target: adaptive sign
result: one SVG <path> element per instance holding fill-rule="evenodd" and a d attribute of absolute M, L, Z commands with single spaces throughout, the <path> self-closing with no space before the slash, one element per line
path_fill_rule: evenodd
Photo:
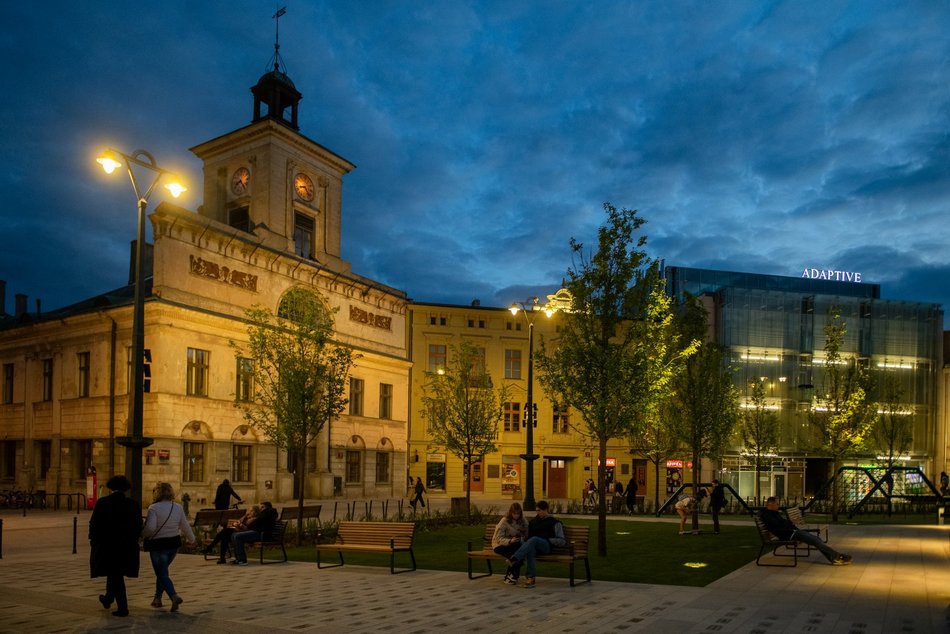
<path fill-rule="evenodd" d="M 802 273 L 802 278 L 861 283 L 861 273 L 857 272 L 833 270 L 827 269 L 805 268 Z"/>

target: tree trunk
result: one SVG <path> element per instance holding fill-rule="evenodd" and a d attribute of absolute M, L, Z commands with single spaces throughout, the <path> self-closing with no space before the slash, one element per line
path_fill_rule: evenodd
<path fill-rule="evenodd" d="M 831 482 L 832 488 L 832 521 L 836 523 L 838 522 L 839 512 L 839 489 L 841 485 L 840 478 L 838 477 L 839 461 L 836 456 L 833 461 L 832 478 Z"/>
<path fill-rule="evenodd" d="M 296 541 L 297 547 L 303 544 L 303 509 L 305 497 L 305 484 L 306 480 L 305 475 L 307 473 L 306 454 L 306 446 L 298 452 L 297 470 L 299 479 L 298 484 L 299 496 L 298 503 L 297 534 Z"/>
<path fill-rule="evenodd" d="M 761 504 L 760 477 L 761 466 L 760 459 L 757 453 L 755 463 L 755 488 L 754 486 L 755 504 L 757 505 Z"/>
<path fill-rule="evenodd" d="M 606 536 L 606 471 L 607 437 L 601 436 L 599 440 L 598 486 L 599 497 L 598 504 L 598 554 L 603 557 L 607 557 Z"/>
<path fill-rule="evenodd" d="M 654 463 L 655 471 L 655 475 L 654 512 L 657 512 L 660 507 L 660 461 L 658 458 Z"/>
<path fill-rule="evenodd" d="M 466 470 L 466 480 L 465 484 L 466 494 L 466 520 L 469 525 L 471 522 L 471 480 L 472 476 L 471 472 L 472 468 L 471 456 L 468 462 L 468 466 Z"/>
<path fill-rule="evenodd" d="M 701 478 L 701 462 L 698 454 L 695 454 L 693 460 L 693 495 L 696 502 L 693 509 L 692 516 L 692 527 L 693 531 L 699 531 L 699 510 L 700 502 L 699 493 Z"/>

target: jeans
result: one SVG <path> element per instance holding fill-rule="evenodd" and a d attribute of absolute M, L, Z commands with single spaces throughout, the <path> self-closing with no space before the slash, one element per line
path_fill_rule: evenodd
<path fill-rule="evenodd" d="M 537 554 L 548 554 L 552 551 L 549 541 L 542 537 L 531 537 L 515 552 L 512 559 L 517 561 L 513 566 L 513 574 L 516 578 L 520 569 L 520 565 L 522 561 L 527 561 L 526 576 L 532 578 L 536 576 L 536 562 L 535 558 Z"/>
<path fill-rule="evenodd" d="M 809 545 L 817 549 L 827 558 L 829 562 L 833 562 L 840 554 L 822 541 L 820 537 L 813 532 L 801 530 L 797 530 L 792 533 L 791 539 L 799 541 Z"/>
<path fill-rule="evenodd" d="M 169 575 L 169 567 L 175 558 L 178 549 L 152 551 L 149 553 L 152 566 L 156 576 L 156 581 L 155 598 L 161 598 L 163 591 L 168 594 L 169 598 L 176 596 L 175 587 Z"/>
<path fill-rule="evenodd" d="M 246 531 L 237 532 L 232 535 L 232 541 L 234 545 L 235 557 L 237 561 L 247 562 L 247 557 L 245 549 L 245 544 L 260 541 L 262 540 L 262 534 L 257 531 L 250 530 Z"/>

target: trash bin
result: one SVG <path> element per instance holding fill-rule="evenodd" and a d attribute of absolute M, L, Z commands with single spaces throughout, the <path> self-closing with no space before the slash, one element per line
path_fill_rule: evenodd
<path fill-rule="evenodd" d="M 465 514 L 466 510 L 466 497 L 452 497 L 450 500 L 450 513 L 453 515 L 460 515 Z"/>

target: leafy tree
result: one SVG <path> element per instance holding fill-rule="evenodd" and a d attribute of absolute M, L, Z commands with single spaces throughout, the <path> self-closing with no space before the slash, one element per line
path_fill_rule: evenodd
<path fill-rule="evenodd" d="M 645 222 L 633 210 L 619 209 L 605 202 L 606 223 L 599 228 L 597 251 L 586 252 L 582 244 L 572 238 L 570 242 L 574 258 L 566 286 L 572 298 L 571 308 L 564 316 L 559 338 L 551 348 L 543 339 L 536 358 L 540 373 L 540 381 L 547 391 L 579 413 L 592 437 L 598 441 L 598 553 L 606 556 L 606 446 L 610 439 L 629 437 L 665 394 L 682 357 L 692 352 L 683 350 L 671 326 L 670 300 L 664 292 L 657 265 L 643 251 L 647 236 L 633 236 Z"/>
<path fill-rule="evenodd" d="M 451 362 L 442 373 L 427 372 L 422 401 L 431 441 L 461 459 L 466 467 L 466 475 L 473 464 L 482 460 L 486 454 L 498 451 L 495 443 L 498 433 L 498 426 L 503 414 L 503 403 L 509 399 L 508 386 L 494 387 L 489 372 L 485 369 L 484 350 L 464 341 L 460 346 L 451 346 Z M 471 517 L 471 495 L 470 486 L 466 486 L 466 516 Z"/>
<path fill-rule="evenodd" d="M 897 378 L 891 375 L 886 377 L 883 383 L 880 402 L 876 405 L 879 412 L 876 419 L 873 435 L 879 453 L 883 455 L 887 469 L 892 468 L 899 457 L 910 449 L 913 441 L 912 429 L 913 423 L 913 416 L 902 403 L 903 391 Z M 893 484 L 892 474 L 887 473 L 887 489 L 888 515 L 891 513 L 891 491 Z"/>
<path fill-rule="evenodd" d="M 674 378 L 671 405 L 671 427 L 675 436 L 692 452 L 693 494 L 698 496 L 703 456 L 718 456 L 735 426 L 738 418 L 738 392 L 734 386 L 725 362 L 726 357 L 723 349 L 714 342 L 707 339 L 707 311 L 697 299 L 687 296 L 677 322 L 682 338 L 702 341 L 697 352 L 685 360 L 685 370 Z M 698 504 L 693 510 L 692 529 L 698 529 Z"/>
<path fill-rule="evenodd" d="M 856 453 L 865 445 L 873 428 L 875 417 L 875 407 L 868 397 L 870 382 L 868 374 L 853 355 L 843 356 L 842 351 L 846 330 L 846 322 L 842 319 L 839 306 L 832 306 L 829 311 L 828 319 L 824 328 L 825 340 L 822 384 L 808 414 L 808 419 L 817 435 L 817 450 L 832 458 L 832 520 L 838 522 L 841 479 L 836 477 L 843 459 Z"/>
<path fill-rule="evenodd" d="M 298 545 L 302 540 L 302 517 L 307 469 L 306 451 L 326 422 L 337 418 L 348 402 L 345 391 L 354 356 L 350 349 L 333 343 L 333 316 L 326 310 L 318 297 L 303 288 L 293 288 L 284 295 L 276 316 L 267 308 L 256 306 L 245 311 L 249 323 L 246 349 L 232 341 L 231 346 L 237 353 L 250 359 L 254 386 L 252 400 L 235 402 L 248 422 L 263 433 L 268 440 L 296 457 L 300 512 L 297 529 Z"/>
<path fill-rule="evenodd" d="M 680 451 L 681 443 L 671 432 L 668 425 L 668 416 L 663 412 L 663 408 L 659 408 L 644 418 L 642 426 L 639 430 L 628 438 L 632 454 L 642 456 L 654 466 L 654 508 L 658 509 L 660 505 L 660 466 Z"/>
<path fill-rule="evenodd" d="M 750 384 L 751 390 L 750 407 L 745 410 L 739 421 L 739 433 L 743 446 L 752 459 L 755 469 L 755 496 L 757 500 L 761 497 L 760 484 L 760 474 L 765 456 L 776 451 L 779 443 L 780 431 L 780 422 L 778 416 L 767 408 L 764 381 L 754 380 Z"/>

